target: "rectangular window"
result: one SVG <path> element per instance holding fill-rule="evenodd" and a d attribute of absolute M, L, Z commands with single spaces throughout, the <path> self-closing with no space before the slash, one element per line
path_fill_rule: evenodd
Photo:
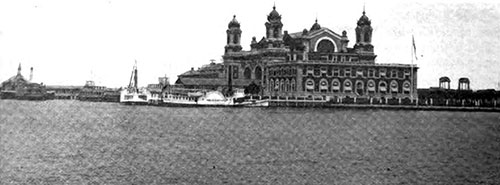
<path fill-rule="evenodd" d="M 397 78 L 398 75 L 396 70 L 391 70 L 391 78 Z"/>
<path fill-rule="evenodd" d="M 320 69 L 316 68 L 314 70 L 314 76 L 320 76 L 321 74 Z"/>
<path fill-rule="evenodd" d="M 376 72 L 372 69 L 369 69 L 368 73 L 368 77 L 371 78 L 373 78 L 375 73 Z"/>
<path fill-rule="evenodd" d="M 321 76 L 322 75 L 327 73 L 327 68 L 326 67 L 322 67 L 320 68 L 321 72 Z"/>
<path fill-rule="evenodd" d="M 312 76 L 314 72 L 313 70 L 313 67 L 312 66 L 308 66 L 307 69 L 307 75 L 311 74 Z"/>
<path fill-rule="evenodd" d="M 344 71 L 344 75 L 347 77 L 351 76 L 351 68 L 345 68 Z"/>
<path fill-rule="evenodd" d="M 327 70 L 327 76 L 331 77 L 332 75 L 332 68 L 329 67 Z"/>
<path fill-rule="evenodd" d="M 363 69 L 357 69 L 356 74 L 357 77 L 364 77 L 363 73 Z"/>
<path fill-rule="evenodd" d="M 386 77 L 386 70 L 387 69 L 383 68 L 379 70 L 379 73 L 380 77 Z"/>
<path fill-rule="evenodd" d="M 337 56 L 334 55 L 332 58 L 333 63 L 334 62 L 337 62 Z"/>
<path fill-rule="evenodd" d="M 233 66 L 233 78 L 236 79 L 238 78 L 238 72 L 239 74 L 238 67 L 237 66 Z"/>
<path fill-rule="evenodd" d="M 346 56 L 341 56 L 341 62 L 345 62 L 346 60 Z"/>
<path fill-rule="evenodd" d="M 340 73 L 338 68 L 334 68 L 333 71 L 333 76 L 336 77 L 340 76 Z"/>
<path fill-rule="evenodd" d="M 409 79 L 411 75 L 410 70 L 404 70 L 404 78 L 408 78 Z"/>

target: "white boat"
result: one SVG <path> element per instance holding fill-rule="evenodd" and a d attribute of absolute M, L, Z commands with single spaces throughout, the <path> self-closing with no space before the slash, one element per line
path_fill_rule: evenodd
<path fill-rule="evenodd" d="M 135 64 L 133 68 L 132 73 L 128 87 L 122 90 L 120 94 L 120 103 L 126 104 L 137 105 L 141 105 L 148 104 L 148 97 L 150 96 L 146 89 L 139 89 L 138 86 L 137 64 Z"/>
<path fill-rule="evenodd" d="M 169 106 L 220 106 L 224 107 L 226 106 L 230 107 L 235 106 L 269 106 L 268 100 L 249 100 L 245 99 L 243 93 L 237 93 L 230 97 L 225 97 L 221 92 L 217 91 L 210 91 L 204 93 L 200 92 L 192 93 L 188 93 L 188 95 L 180 95 L 166 94 L 163 99 L 164 105 Z"/>

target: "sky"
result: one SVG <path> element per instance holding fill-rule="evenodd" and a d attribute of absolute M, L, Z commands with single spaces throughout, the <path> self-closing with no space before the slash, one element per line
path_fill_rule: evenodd
<path fill-rule="evenodd" d="M 86 80 L 94 80 L 98 86 L 121 87 L 128 85 L 133 65 L 137 61 L 140 86 L 158 82 L 158 77 L 168 76 L 172 84 L 182 72 L 210 63 L 211 58 L 221 63 L 225 45 L 227 26 L 234 14 L 241 25 L 242 33 L 241 43 L 244 50 L 249 50 L 252 37 L 262 38 L 265 34 L 265 23 L 274 3 L 282 16 L 283 30 L 298 32 L 305 28 L 309 29 L 317 18 L 320 25 L 340 34 L 346 29 L 350 48 L 354 45 L 356 23 L 365 7 L 366 15 L 372 20 L 373 34 L 372 43 L 377 56 L 376 63 L 394 63 L 411 64 L 412 35 L 414 35 L 418 60 L 413 61 L 418 67 L 418 88 L 437 87 L 439 77 L 448 76 L 452 81 L 451 88 L 456 88 L 460 77 L 470 78 L 472 89 L 500 88 L 500 2 L 485 0 L 434 1 L 358 0 L 310 0 L 306 1 L 264 0 L 254 0 L 250 1 L 234 0 L 205 1 L 199 0 L 171 1 L 153 0 L 0 0 L 0 81 L 4 81 L 17 73 L 17 67 L 21 62 L 23 75 L 28 78 L 30 66 L 34 68 L 33 81 L 51 85 L 84 85 Z"/>

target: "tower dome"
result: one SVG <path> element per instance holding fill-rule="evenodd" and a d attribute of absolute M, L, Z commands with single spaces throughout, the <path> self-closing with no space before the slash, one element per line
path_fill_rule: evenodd
<path fill-rule="evenodd" d="M 357 23 L 358 26 L 365 25 L 371 25 L 371 21 L 366 15 L 365 11 L 363 11 L 363 13 L 361 14 L 363 14 L 360 18 Z"/>
<path fill-rule="evenodd" d="M 237 16 L 235 15 L 234 15 L 232 20 L 229 22 L 228 27 L 229 28 L 235 27 L 239 28 L 240 27 L 240 23 L 237 21 L 235 17 Z"/>
<path fill-rule="evenodd" d="M 317 30 L 321 29 L 321 27 L 319 23 L 318 25 L 318 21 L 317 18 L 314 24 L 313 24 L 310 30 L 311 32 Z"/>
<path fill-rule="evenodd" d="M 273 9 L 268 16 L 268 20 L 269 22 L 276 21 L 280 21 L 281 19 L 281 15 L 276 11 L 276 7 L 274 6 L 273 5 Z"/>

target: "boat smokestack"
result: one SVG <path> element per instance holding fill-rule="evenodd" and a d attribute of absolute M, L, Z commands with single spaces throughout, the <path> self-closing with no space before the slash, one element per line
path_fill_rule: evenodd
<path fill-rule="evenodd" d="M 33 67 L 31 67 L 30 70 L 30 74 L 29 81 L 32 81 L 33 79 Z"/>

